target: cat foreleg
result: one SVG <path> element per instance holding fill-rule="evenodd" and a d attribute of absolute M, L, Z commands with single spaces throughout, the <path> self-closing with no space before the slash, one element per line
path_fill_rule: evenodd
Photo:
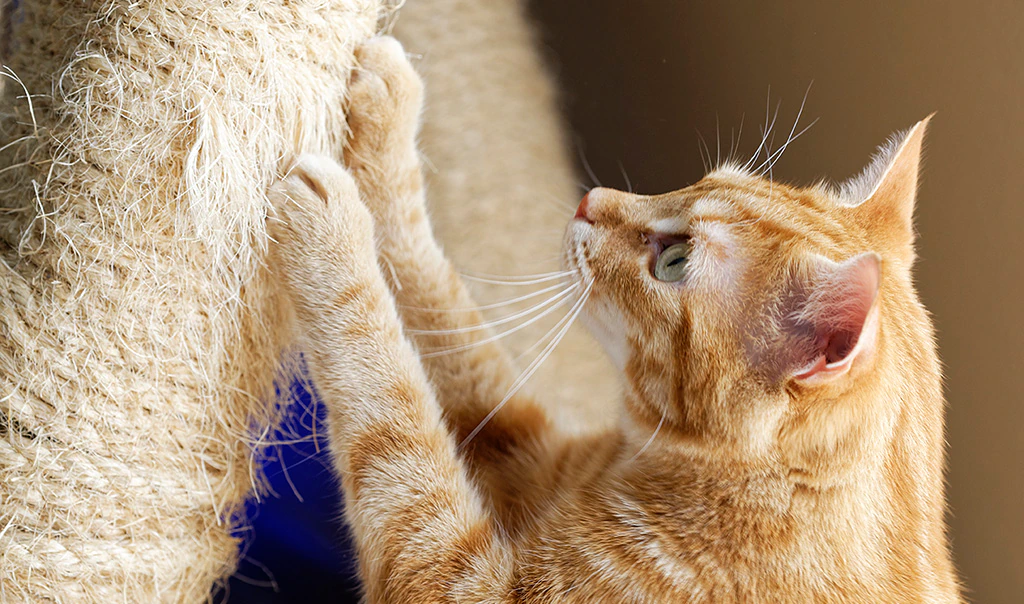
<path fill-rule="evenodd" d="M 422 98 L 422 84 L 398 42 L 386 37 L 372 40 L 356 51 L 360 66 L 350 90 L 348 117 L 352 135 L 345 159 L 376 222 L 380 260 L 408 335 L 416 337 L 422 360 L 451 428 L 460 442 L 474 433 L 465 450 L 485 488 L 508 484 L 519 470 L 509 466 L 525 461 L 524 471 L 533 471 L 537 464 L 524 449 L 535 451 L 551 428 L 547 415 L 530 397 L 519 394 L 508 396 L 519 374 L 505 349 L 499 345 L 464 284 L 433 237 L 426 210 L 420 160 L 415 144 Z M 491 415 L 499 404 L 503 408 Z"/>
<path fill-rule="evenodd" d="M 347 172 L 330 158 L 303 156 L 269 195 L 277 213 L 270 226 L 276 243 L 272 260 L 294 309 L 296 324 L 316 388 L 326 406 L 330 450 L 345 493 L 345 516 L 353 530 L 365 592 L 370 602 L 504 602 L 510 581 L 508 564 L 494 524 L 472 487 L 415 351 L 403 335 L 392 297 L 376 263 L 372 220 Z"/>

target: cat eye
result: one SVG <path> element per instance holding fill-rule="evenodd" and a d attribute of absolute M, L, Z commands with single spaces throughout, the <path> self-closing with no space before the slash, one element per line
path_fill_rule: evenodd
<path fill-rule="evenodd" d="M 687 260 L 691 252 L 691 246 L 688 240 L 670 246 L 661 251 L 655 263 L 653 272 L 656 279 L 667 282 L 675 282 L 681 280 L 684 275 Z"/>

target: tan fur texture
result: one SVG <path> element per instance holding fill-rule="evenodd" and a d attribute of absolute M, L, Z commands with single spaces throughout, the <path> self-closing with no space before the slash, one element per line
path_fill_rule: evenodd
<path fill-rule="evenodd" d="M 422 89 L 399 44 L 385 37 L 359 50 L 361 70 L 352 87 L 348 172 L 328 157 L 303 156 L 270 195 L 276 206 L 274 255 L 318 389 L 328 406 L 331 447 L 344 488 L 347 520 L 354 529 L 365 591 L 372 602 L 837 602 L 955 602 L 960 599 L 944 532 L 942 406 L 939 371 L 930 323 L 911 286 L 913 205 L 924 122 L 878 159 L 877 182 L 863 199 L 852 201 L 823 186 L 801 189 L 771 182 L 742 169 L 726 166 L 684 190 L 651 197 L 594 190 L 566 232 L 566 258 L 583 312 L 623 370 L 628 385 L 623 424 L 595 438 L 569 437 L 528 397 L 516 395 L 469 442 L 463 441 L 505 396 L 515 375 L 507 352 L 486 338 L 466 290 L 430 236 L 414 139 Z M 665 240 L 686 240 L 692 248 L 683 278 L 671 283 L 653 278 L 651 264 Z M 425 355 L 408 336 L 430 330 L 453 346 L 476 344 L 458 355 Z M 857 327 L 854 340 L 834 339 L 852 324 Z"/>
<path fill-rule="evenodd" d="M 21 0 L 13 14 L 5 1 L 2 48 L 5 70 L 0 142 L 0 602 L 197 602 L 206 600 L 213 584 L 235 568 L 241 505 L 257 482 L 252 453 L 271 437 L 275 416 L 272 381 L 285 342 L 265 264 L 267 187 L 279 178 L 282 158 L 296 150 L 338 153 L 346 130 L 343 103 L 355 46 L 375 30 L 379 7 L 377 0 L 216 2 L 159 0 L 151 2 Z"/>

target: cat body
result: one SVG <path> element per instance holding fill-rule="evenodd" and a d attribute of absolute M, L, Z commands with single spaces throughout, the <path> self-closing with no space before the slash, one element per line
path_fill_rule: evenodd
<path fill-rule="evenodd" d="M 290 302 L 316 387 L 327 408 L 331 450 L 342 485 L 367 599 L 373 602 L 959 602 L 944 529 L 942 410 L 940 379 L 930 323 L 912 288 L 912 213 L 924 122 L 888 146 L 861 177 L 841 189 L 787 187 L 736 166 L 720 168 L 689 188 L 656 197 L 599 189 L 589 192 L 566 231 L 562 295 L 571 302 L 567 321 L 582 315 L 622 372 L 626 392 L 620 425 L 603 433 L 583 435 L 562 432 L 538 403 L 518 392 L 519 372 L 482 321 L 465 287 L 431 236 L 415 139 L 423 89 L 397 42 L 383 37 L 362 47 L 348 113 L 352 136 L 342 167 L 330 158 L 303 156 L 274 190 L 274 263 Z"/>

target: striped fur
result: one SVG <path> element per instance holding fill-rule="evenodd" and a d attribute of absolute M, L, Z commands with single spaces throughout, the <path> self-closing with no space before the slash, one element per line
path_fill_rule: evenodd
<path fill-rule="evenodd" d="M 589 222 L 574 220 L 566 232 L 566 264 L 590 294 L 583 313 L 621 363 L 627 385 L 621 424 L 611 432 L 584 436 L 564 434 L 528 396 L 517 394 L 462 449 L 458 446 L 502 400 L 518 375 L 511 359 L 486 331 L 469 329 L 483 320 L 476 312 L 430 312 L 474 307 L 466 289 L 430 235 L 415 144 L 422 85 L 395 41 L 383 38 L 362 47 L 349 113 L 353 136 L 342 168 L 332 159 L 303 156 L 274 191 L 275 266 L 290 297 L 317 389 L 328 406 L 331 448 L 346 500 L 346 519 L 354 531 L 366 598 L 372 602 L 955 602 L 960 600 L 944 530 L 942 411 L 940 378 L 930 322 L 911 285 L 912 241 L 908 207 L 913 205 L 923 124 L 911 131 L 863 204 L 851 205 L 827 188 L 796 189 L 735 170 L 714 172 L 688 189 L 653 197 L 600 189 L 589 195 Z M 854 359 L 849 371 L 824 383 L 795 377 L 791 328 L 803 289 L 818 287 L 815 274 L 868 251 L 882 258 L 872 350 Z M 685 280 L 672 285 L 650 276 L 651 238 L 668 227 L 694 244 Z M 456 355 L 419 353 L 407 334 L 444 330 L 431 344 L 450 348 L 477 344 Z"/>

